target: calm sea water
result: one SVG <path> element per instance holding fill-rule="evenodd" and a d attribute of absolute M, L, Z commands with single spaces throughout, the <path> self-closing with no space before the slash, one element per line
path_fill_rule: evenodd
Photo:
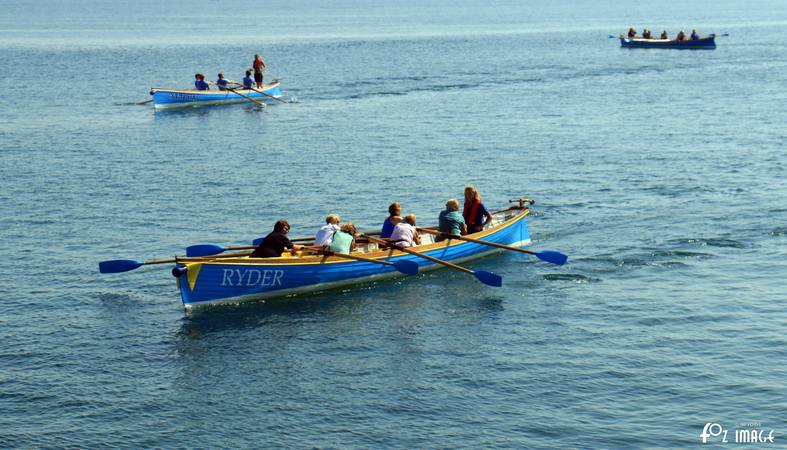
<path fill-rule="evenodd" d="M 336 2 L 276 1 L 257 6 L 246 2 L 65 2 L 14 0 L 0 12 L 0 57 L 6 94 L 0 104 L 0 233 L 6 257 L 0 272 L 0 447 L 679 448 L 702 446 L 699 435 L 708 421 L 732 430 L 743 421 L 775 430 L 776 446 L 787 446 L 787 312 L 787 151 L 787 9 L 782 1 L 710 1 L 642 6 L 612 2 Z M 311 235 L 330 211 L 369 229 L 379 226 L 389 202 L 398 200 L 424 224 L 433 223 L 446 198 L 459 196 L 465 183 L 475 183 L 491 208 L 522 195 L 537 199 L 530 225 L 536 249 L 558 249 L 570 255 L 569 265 L 557 268 L 516 253 L 472 262 L 471 266 L 503 275 L 503 288 L 488 288 L 462 273 L 446 270 L 314 296 L 184 314 L 172 277 L 163 265 L 115 275 L 98 275 L 99 260 L 167 258 L 198 242 L 244 245 L 287 217 L 295 235 Z M 239 79 L 256 52 L 262 52 L 290 103 L 265 109 L 236 105 L 155 113 L 146 101 L 150 87 L 189 87 L 196 71 Z M 608 37 L 630 27 L 724 33 L 715 51 L 628 51 Z"/>

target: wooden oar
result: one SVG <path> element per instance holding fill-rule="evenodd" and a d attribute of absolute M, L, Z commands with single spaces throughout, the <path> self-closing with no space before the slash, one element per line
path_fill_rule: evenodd
<path fill-rule="evenodd" d="M 189 258 L 177 257 L 173 259 L 141 261 L 135 260 L 115 260 L 103 261 L 99 263 L 99 269 L 100 273 L 117 273 L 130 271 L 145 265 L 151 265 L 182 262 L 191 262 L 210 261 L 225 258 L 230 258 L 250 255 L 252 252 L 238 253 L 211 257 L 209 258 Z"/>
<path fill-rule="evenodd" d="M 216 244 L 196 244 L 186 248 L 186 257 L 197 257 L 215 255 L 230 250 L 255 249 L 257 246 L 237 246 L 227 247 Z"/>
<path fill-rule="evenodd" d="M 231 88 L 227 86 L 222 86 L 223 88 L 240 96 L 264 108 L 265 104 L 248 96 L 245 95 L 238 92 L 233 88 Z M 212 84 L 216 84 L 218 83 L 212 82 L 209 83 Z"/>
<path fill-rule="evenodd" d="M 419 231 L 452 239 L 467 241 L 504 249 L 522 252 L 533 255 L 542 260 L 548 262 L 558 265 L 562 265 L 566 263 L 567 259 L 566 255 L 560 252 L 547 250 L 538 252 L 498 243 L 471 238 L 464 236 L 454 235 L 437 231 L 432 229 L 424 228 L 417 228 Z"/>
<path fill-rule="evenodd" d="M 247 89 L 252 90 L 266 96 L 283 103 L 289 103 L 289 102 L 285 100 L 266 93 L 262 90 L 257 89 L 253 87 L 247 87 L 244 85 L 235 81 L 227 80 L 230 82 L 235 84 L 239 86 L 239 87 L 242 86 Z"/>
<path fill-rule="evenodd" d="M 313 238 L 293 238 L 295 239 L 291 239 L 291 241 L 296 242 L 303 242 L 312 241 L 315 239 Z M 265 237 L 259 237 L 261 238 L 254 239 L 252 243 L 253 246 L 259 246 L 259 244 L 263 241 Z"/>
<path fill-rule="evenodd" d="M 419 271 L 419 266 L 416 262 L 407 260 L 389 261 L 374 259 L 346 253 L 339 253 L 326 250 L 319 247 L 305 247 L 310 251 L 327 256 L 331 256 L 379 264 L 393 266 L 398 271 L 404 274 L 411 275 L 416 275 Z"/>
<path fill-rule="evenodd" d="M 196 244 L 186 248 L 186 253 L 187 257 L 198 257 L 218 254 L 230 250 L 236 250 L 253 249 L 257 248 L 264 238 L 254 239 L 252 246 L 235 246 L 227 247 L 216 244 Z M 314 238 L 295 238 L 291 240 L 294 242 L 310 242 L 314 240 Z"/>
<path fill-rule="evenodd" d="M 396 246 L 390 242 L 382 239 L 372 237 L 367 235 L 362 235 L 373 242 L 390 247 L 390 248 L 414 255 L 451 268 L 474 275 L 478 280 L 487 285 L 495 287 L 499 287 L 502 286 L 502 277 L 494 273 L 486 271 L 480 270 L 475 271 L 431 256 L 411 249 L 406 247 L 402 248 Z"/>

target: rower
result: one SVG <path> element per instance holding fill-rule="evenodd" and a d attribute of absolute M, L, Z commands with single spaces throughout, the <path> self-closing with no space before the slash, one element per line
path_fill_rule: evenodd
<path fill-rule="evenodd" d="M 685 34 L 682 30 L 678 33 L 677 38 L 678 41 L 683 41 L 685 38 Z"/>
<path fill-rule="evenodd" d="M 227 90 L 228 79 L 227 81 L 224 77 L 223 71 L 218 73 L 218 78 L 216 82 L 216 86 L 217 84 L 219 91 L 223 91 Z"/>
<path fill-rule="evenodd" d="M 315 246 L 326 246 L 331 244 L 334 236 L 340 229 L 340 225 L 341 220 L 339 215 L 335 214 L 329 214 L 326 218 L 326 224 L 320 228 L 316 235 L 314 243 Z"/>
<path fill-rule="evenodd" d="M 667 40 L 668 38 L 668 32 L 667 34 L 666 30 L 663 30 L 660 36 L 660 39 Z"/>
<path fill-rule="evenodd" d="M 389 238 L 393 231 L 395 226 L 403 220 L 400 216 L 401 212 L 401 206 L 399 202 L 395 202 L 390 204 L 388 209 L 389 213 L 389 217 L 386 218 L 383 223 L 380 235 L 381 238 Z"/>
<path fill-rule="evenodd" d="M 355 240 L 355 236 L 357 233 L 357 229 L 351 221 L 346 223 L 342 224 L 340 230 L 333 235 L 333 238 L 327 249 L 332 252 L 337 253 L 342 253 L 347 254 L 354 250 L 356 245 Z"/>
<path fill-rule="evenodd" d="M 628 32 L 628 37 L 631 38 L 635 37 L 637 33 L 636 34 L 636 30 L 632 27 L 631 27 Z"/>
<path fill-rule="evenodd" d="M 696 40 L 700 38 L 699 34 L 696 31 L 696 29 L 693 29 L 690 37 L 691 37 L 692 40 Z"/>
<path fill-rule="evenodd" d="M 301 249 L 301 246 L 294 244 L 287 235 L 290 229 L 290 225 L 286 220 L 282 219 L 275 223 L 273 231 L 265 237 L 251 255 L 252 258 L 280 257 L 285 249 L 289 249 L 291 254 L 295 255 L 297 251 Z"/>
<path fill-rule="evenodd" d="M 210 89 L 208 84 L 205 80 L 205 76 L 201 73 L 197 73 L 196 75 L 195 73 L 195 86 L 196 90 L 205 91 Z"/>
<path fill-rule="evenodd" d="M 245 76 L 242 81 L 243 81 L 244 90 L 245 89 L 249 90 L 251 89 L 254 82 L 252 78 L 251 77 L 251 73 L 250 69 L 245 71 Z"/>
<path fill-rule="evenodd" d="M 452 198 L 447 201 L 446 205 L 446 209 L 440 212 L 438 221 L 439 225 L 438 230 L 443 233 L 451 235 L 462 235 L 467 234 L 467 227 L 463 216 L 458 211 L 459 207 L 459 203 L 457 199 Z M 434 240 L 438 242 L 443 240 L 446 238 L 439 236 Z"/>
<path fill-rule="evenodd" d="M 394 228 L 392 233 L 390 239 L 394 245 L 400 248 L 412 247 L 412 246 L 421 244 L 421 239 L 416 227 L 416 217 L 414 214 L 410 214 L 405 216 L 402 222 L 398 223 Z"/>

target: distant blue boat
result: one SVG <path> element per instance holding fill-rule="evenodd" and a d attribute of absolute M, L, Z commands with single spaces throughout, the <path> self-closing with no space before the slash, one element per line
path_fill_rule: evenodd
<path fill-rule="evenodd" d="M 685 39 L 681 40 L 673 39 L 657 39 L 629 38 L 624 36 L 620 36 L 621 47 L 634 48 L 659 48 L 682 49 L 715 49 L 715 34 L 701 37 L 697 39 Z"/>
<path fill-rule="evenodd" d="M 207 259 L 178 259 L 177 268 L 172 274 L 176 276 L 184 307 L 188 310 L 199 306 L 223 303 L 232 303 L 313 292 L 353 284 L 403 276 L 394 267 L 370 262 L 349 260 L 340 257 L 309 254 L 294 256 L 285 253 L 282 257 L 268 258 L 257 258 L 243 257 Z M 466 236 L 495 243 L 521 247 L 532 243 L 524 216 L 530 211 L 525 207 L 512 207 L 506 210 L 494 213 L 491 226 L 485 230 Z M 478 258 L 504 250 L 477 243 L 450 239 L 435 243 L 431 235 L 423 233 L 422 244 L 412 249 L 430 256 L 455 263 Z M 368 258 L 391 262 L 411 261 L 417 263 L 421 271 L 437 269 L 444 266 L 418 256 L 397 250 L 381 249 L 372 242 L 352 253 Z"/>
<path fill-rule="evenodd" d="M 273 98 L 281 98 L 281 93 L 278 80 L 269 85 L 263 85 L 263 89 L 259 90 L 233 89 L 237 92 L 212 90 L 208 91 L 152 88 L 150 92 L 153 98 L 154 109 L 161 109 L 203 105 L 208 105 L 247 102 L 250 101 L 243 96 L 249 97 L 258 101 L 262 101 Z"/>

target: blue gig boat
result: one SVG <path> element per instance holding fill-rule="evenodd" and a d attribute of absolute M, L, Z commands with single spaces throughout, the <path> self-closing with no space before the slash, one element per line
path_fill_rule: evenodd
<path fill-rule="evenodd" d="M 715 49 L 715 34 L 701 37 L 697 39 L 685 39 L 681 40 L 673 39 L 656 39 L 630 38 L 623 36 L 619 36 L 621 47 L 632 48 L 659 48 L 682 49 Z"/>
<path fill-rule="evenodd" d="M 187 90 L 156 88 L 152 88 L 150 92 L 155 109 L 161 109 L 194 106 L 247 102 L 249 98 L 260 101 L 281 97 L 281 93 L 278 79 L 271 84 L 267 85 L 263 85 L 263 89 L 258 90 L 246 89 L 233 89 L 233 91 L 205 90 Z"/>
<path fill-rule="evenodd" d="M 173 273 L 176 277 L 184 307 L 188 310 L 197 306 L 225 303 L 232 303 L 325 290 L 351 284 L 402 276 L 394 267 L 365 261 L 349 260 L 341 257 L 309 254 L 293 256 L 286 254 L 280 257 L 268 258 L 234 257 L 230 258 L 180 258 Z M 519 206 L 493 213 L 493 220 L 485 230 L 466 236 L 499 244 L 521 247 L 531 243 L 525 217 L 529 211 L 526 207 Z M 454 263 L 471 260 L 502 251 L 501 249 L 478 243 L 452 239 L 436 243 L 431 235 L 422 233 L 422 244 L 411 249 L 429 256 Z M 360 245 L 353 253 L 365 258 L 391 262 L 411 261 L 417 263 L 422 271 L 445 267 L 416 255 L 397 250 L 382 249 L 374 243 Z"/>

